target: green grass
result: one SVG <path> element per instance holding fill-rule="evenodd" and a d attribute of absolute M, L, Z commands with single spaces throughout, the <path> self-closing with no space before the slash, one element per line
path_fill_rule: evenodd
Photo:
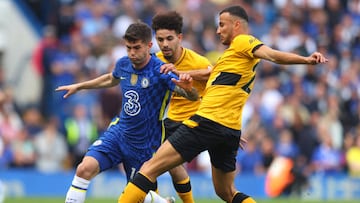
<path fill-rule="evenodd" d="M 340 203 L 338 202 L 345 203 L 358 203 L 358 200 L 326 200 L 309 200 L 289 199 L 286 198 L 282 199 L 275 199 L 257 200 L 257 203 Z M 64 198 L 8 198 L 7 200 L 6 198 L 4 203 L 56 203 L 60 203 L 64 202 Z M 88 198 L 86 202 L 87 203 L 115 203 L 118 201 L 115 199 L 100 199 Z M 224 201 L 222 201 L 218 199 L 199 199 L 194 202 L 198 203 L 220 203 Z M 176 202 L 180 202 L 179 200 Z"/>

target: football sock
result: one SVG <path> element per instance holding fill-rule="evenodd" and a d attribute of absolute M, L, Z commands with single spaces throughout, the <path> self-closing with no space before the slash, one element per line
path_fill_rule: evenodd
<path fill-rule="evenodd" d="M 147 194 L 144 200 L 144 203 L 167 203 L 167 200 L 159 195 L 159 194 L 151 190 L 147 193 Z"/>
<path fill-rule="evenodd" d="M 120 196 L 118 200 L 118 203 L 141 203 L 144 201 L 145 197 L 150 190 L 154 190 L 158 187 L 156 181 L 155 183 L 151 182 L 148 178 L 140 173 L 137 173 L 132 180 L 128 183 L 123 192 Z"/>
<path fill-rule="evenodd" d="M 190 179 L 189 175 L 187 178 L 181 181 L 177 182 L 173 182 L 174 187 L 178 195 L 182 200 L 185 203 L 194 203 L 194 200 L 191 188 Z"/>
<path fill-rule="evenodd" d="M 256 203 L 256 201 L 254 199 L 247 195 L 243 193 L 239 192 L 237 192 L 234 196 L 232 200 L 232 203 Z"/>
<path fill-rule="evenodd" d="M 67 194 L 66 195 L 65 203 L 72 203 L 74 202 L 79 203 L 83 203 L 85 202 L 86 194 L 90 181 L 82 178 L 75 175 L 73 179 L 72 184 L 68 190 Z"/>

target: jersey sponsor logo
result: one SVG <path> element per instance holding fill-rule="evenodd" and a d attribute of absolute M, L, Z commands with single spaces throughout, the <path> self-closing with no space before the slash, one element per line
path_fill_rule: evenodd
<path fill-rule="evenodd" d="M 149 86 L 149 82 L 150 83 L 148 78 L 143 78 L 141 81 L 141 85 L 143 88 L 147 88 Z"/>
<path fill-rule="evenodd" d="M 123 108 L 125 113 L 130 116 L 135 116 L 140 113 L 141 107 L 139 99 L 139 95 L 136 91 L 132 90 L 125 92 L 124 95 L 126 99 L 126 101 Z"/>
<path fill-rule="evenodd" d="M 131 80 L 130 81 L 131 85 L 136 85 L 138 80 L 138 75 L 134 74 L 131 75 Z"/>

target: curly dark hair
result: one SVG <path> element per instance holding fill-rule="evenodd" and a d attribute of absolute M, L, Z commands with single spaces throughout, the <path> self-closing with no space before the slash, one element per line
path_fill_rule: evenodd
<path fill-rule="evenodd" d="M 160 29 L 174 30 L 177 34 L 178 34 L 182 33 L 183 19 L 181 15 L 178 12 L 174 11 L 169 11 L 167 12 L 159 13 L 155 15 L 152 19 L 152 27 L 155 32 Z"/>

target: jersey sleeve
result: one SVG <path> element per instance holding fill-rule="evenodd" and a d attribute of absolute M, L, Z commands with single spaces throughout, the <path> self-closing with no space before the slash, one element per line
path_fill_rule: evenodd
<path fill-rule="evenodd" d="M 152 55 L 154 63 L 155 68 L 158 73 L 160 74 L 160 78 L 161 82 L 165 85 L 172 91 L 175 89 L 175 82 L 174 84 L 171 80 L 171 78 L 175 78 L 178 79 L 178 76 L 175 74 L 171 72 L 166 73 L 168 74 L 160 73 L 160 67 L 166 62 L 161 61 L 157 56 L 153 55 Z"/>
<path fill-rule="evenodd" d="M 170 72 L 166 74 L 162 74 L 162 78 L 165 83 L 171 91 L 174 91 L 175 87 L 176 86 L 174 82 L 173 83 L 171 79 L 173 78 L 178 79 L 179 79 L 177 75 L 171 72 Z"/>
<path fill-rule="evenodd" d="M 234 43 L 232 43 L 236 52 L 244 55 L 247 57 L 254 58 L 253 53 L 259 46 L 263 45 L 263 42 L 251 35 L 239 35 L 234 39 Z"/>
<path fill-rule="evenodd" d="M 115 67 L 113 70 L 112 74 L 114 78 L 118 79 L 120 78 L 121 68 L 122 66 L 123 68 L 125 64 L 124 64 L 126 61 L 124 56 L 123 58 L 121 58 L 116 62 Z"/>

